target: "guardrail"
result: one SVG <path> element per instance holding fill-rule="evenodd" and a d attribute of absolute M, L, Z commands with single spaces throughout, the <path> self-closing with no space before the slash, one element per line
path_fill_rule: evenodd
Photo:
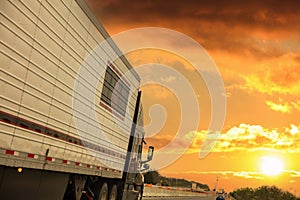
<path fill-rule="evenodd" d="M 207 192 L 192 192 L 190 188 L 171 187 L 165 186 L 158 186 L 150 184 L 145 184 L 144 192 L 143 196 L 146 197 L 177 197 L 181 196 L 184 197 L 201 196 L 203 197 L 211 195 Z"/>

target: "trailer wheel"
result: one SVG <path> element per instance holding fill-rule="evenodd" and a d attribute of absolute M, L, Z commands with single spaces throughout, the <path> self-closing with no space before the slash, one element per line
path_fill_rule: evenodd
<path fill-rule="evenodd" d="M 117 186 L 115 185 L 114 184 L 110 191 L 109 200 L 116 200 L 117 198 Z"/>
<path fill-rule="evenodd" d="M 107 200 L 108 194 L 108 187 L 107 183 L 104 183 L 102 186 L 98 196 L 98 200 Z"/>

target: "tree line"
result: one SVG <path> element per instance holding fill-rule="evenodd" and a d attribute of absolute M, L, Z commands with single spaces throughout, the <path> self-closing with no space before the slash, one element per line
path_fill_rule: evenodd
<path fill-rule="evenodd" d="M 171 178 L 163 176 L 160 175 L 159 172 L 155 171 L 149 171 L 145 173 L 144 174 L 144 182 L 149 184 L 165 186 L 176 187 L 181 187 L 190 188 L 192 187 L 192 183 L 196 183 L 199 188 L 206 190 L 210 190 L 209 186 L 208 185 L 192 181 L 189 181 L 185 179 L 179 178 Z"/>
<path fill-rule="evenodd" d="M 247 187 L 238 189 L 232 192 L 230 192 L 230 195 L 236 200 L 300 200 L 300 197 L 297 198 L 296 196 L 291 193 L 287 191 L 285 191 L 275 186 L 262 186 L 260 187 L 255 189 Z"/>

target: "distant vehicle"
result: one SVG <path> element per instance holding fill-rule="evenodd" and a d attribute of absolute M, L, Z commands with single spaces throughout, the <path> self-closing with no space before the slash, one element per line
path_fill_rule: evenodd
<path fill-rule="evenodd" d="M 218 200 L 224 200 L 226 199 L 222 196 L 220 195 L 215 199 Z"/>
<path fill-rule="evenodd" d="M 142 161 L 142 149 L 145 144 L 144 137 L 144 132 L 142 128 L 136 129 L 136 124 L 143 128 L 142 106 L 140 102 L 141 92 L 138 91 L 140 78 L 124 56 L 120 56 L 120 51 L 114 42 L 108 39 L 109 35 L 88 7 L 84 0 L 45 1 L 15 1 L 1 0 L 0 4 L 1 14 L 1 78 L 0 143 L 0 199 L 57 199 L 93 199 L 102 200 L 141 199 L 143 191 L 143 178 L 141 171 L 149 168 L 147 162 L 151 160 L 153 156 L 154 147 L 150 146 L 147 159 Z M 92 66 L 79 76 L 82 65 L 90 65 L 84 60 L 101 42 L 105 42 L 100 53 L 94 52 Z M 93 85 L 88 77 L 100 79 Z M 95 94 L 92 99 L 85 95 L 94 92 Z M 73 90 L 77 86 L 82 90 Z M 132 86 L 137 90 L 131 91 Z"/>

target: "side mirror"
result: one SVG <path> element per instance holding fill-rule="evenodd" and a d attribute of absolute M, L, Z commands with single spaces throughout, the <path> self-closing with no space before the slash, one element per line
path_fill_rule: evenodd
<path fill-rule="evenodd" d="M 144 165 L 143 163 L 143 169 L 140 171 L 144 171 L 149 169 L 150 167 L 150 165 L 145 163 Z"/>
<path fill-rule="evenodd" d="M 147 157 L 147 161 L 151 161 L 153 157 L 154 151 L 154 147 L 153 146 L 149 146 Z"/>

